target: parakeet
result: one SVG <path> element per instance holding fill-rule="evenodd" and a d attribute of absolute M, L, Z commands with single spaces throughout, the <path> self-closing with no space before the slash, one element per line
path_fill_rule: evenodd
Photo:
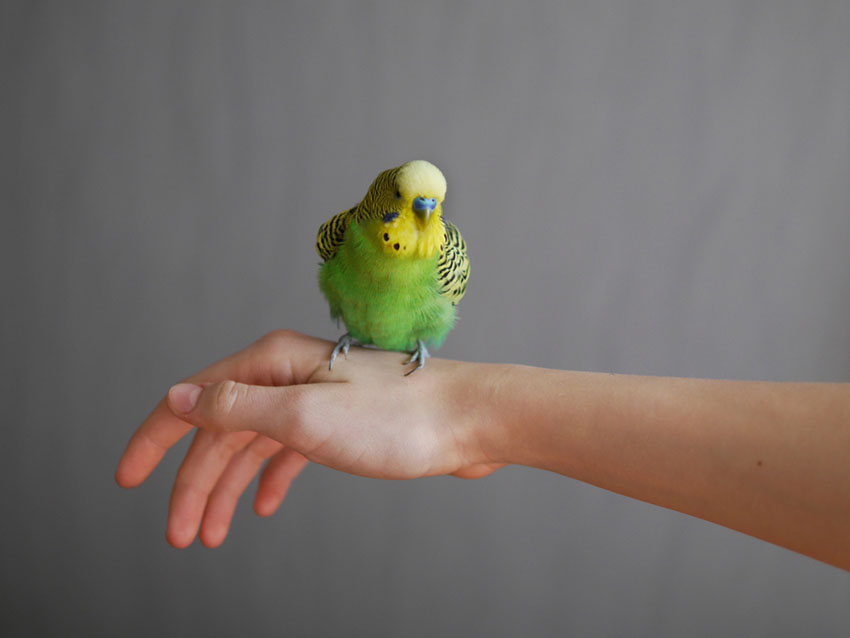
<path fill-rule="evenodd" d="M 438 168 L 425 160 L 416 160 L 379 173 L 360 204 L 334 216 L 319 227 L 316 249 L 323 261 L 319 273 L 320 288 L 330 305 L 331 316 L 344 322 L 348 332 L 340 338 L 331 355 L 329 369 L 340 351 L 346 354 L 353 343 L 373 344 L 379 348 L 413 353 L 407 363 L 417 363 L 408 375 L 424 366 L 429 354 L 428 347 L 438 348 L 452 328 L 456 318 L 455 306 L 465 294 L 469 272 L 466 244 L 455 226 L 443 219 L 442 203 L 446 192 L 446 180 Z"/>

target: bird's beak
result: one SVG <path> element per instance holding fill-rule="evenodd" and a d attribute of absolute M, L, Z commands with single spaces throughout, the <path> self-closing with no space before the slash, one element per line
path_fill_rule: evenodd
<path fill-rule="evenodd" d="M 413 202 L 413 210 L 423 223 L 427 223 L 437 204 L 437 200 L 434 198 L 430 198 L 416 197 Z"/>

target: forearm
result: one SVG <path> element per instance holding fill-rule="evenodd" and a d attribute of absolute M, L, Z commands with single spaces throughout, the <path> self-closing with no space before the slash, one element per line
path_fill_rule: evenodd
<path fill-rule="evenodd" d="M 557 472 L 622 494 L 706 519 L 831 563 L 850 570 L 850 386 L 843 384 L 796 384 L 718 381 L 553 371 L 519 366 L 491 366 L 483 392 L 488 394 L 490 434 L 483 439 L 492 456 L 502 462 L 521 464 Z"/>

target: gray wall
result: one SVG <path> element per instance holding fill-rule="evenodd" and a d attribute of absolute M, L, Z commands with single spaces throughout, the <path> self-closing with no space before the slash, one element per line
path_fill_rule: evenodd
<path fill-rule="evenodd" d="M 173 452 L 144 487 L 125 493 L 111 482 L 115 464 L 132 430 L 173 381 L 279 327 L 337 338 L 316 284 L 315 229 L 330 215 L 357 202 L 379 170 L 418 157 L 438 163 L 450 181 L 446 209 L 468 240 L 473 272 L 458 324 L 440 354 L 453 358 L 620 372 L 788 380 L 850 380 L 850 3 L 837 1 L 618 1 L 554 3 L 499 2 L 85 3 L 4 2 L 0 7 L 3 305 L 2 577 L 0 627 L 4 635 L 170 636 L 339 635 L 387 636 L 486 635 L 846 635 L 850 624 L 850 576 L 838 570 L 722 528 L 540 471 L 511 467 L 477 483 L 445 478 L 399 483 L 365 480 L 310 466 L 273 520 L 259 520 L 244 502 L 223 548 L 174 550 L 163 539 L 169 487 L 186 442 Z"/>

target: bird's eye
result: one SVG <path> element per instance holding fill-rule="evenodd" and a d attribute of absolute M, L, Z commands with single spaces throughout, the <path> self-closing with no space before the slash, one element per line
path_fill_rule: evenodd
<path fill-rule="evenodd" d="M 397 190 L 396 189 L 395 194 L 396 199 L 401 199 L 401 194 L 399 190 Z"/>

